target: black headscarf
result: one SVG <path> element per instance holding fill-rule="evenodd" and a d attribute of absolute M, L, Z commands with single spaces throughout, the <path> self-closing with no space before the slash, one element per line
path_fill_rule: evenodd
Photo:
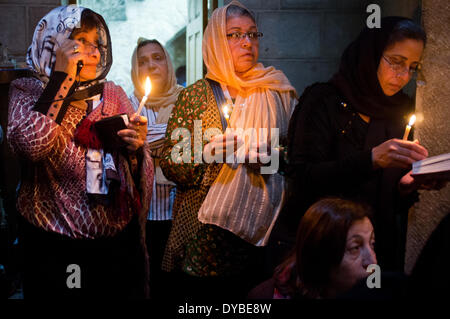
<path fill-rule="evenodd" d="M 385 95 L 380 85 L 377 75 L 377 71 L 383 51 L 385 50 L 390 36 L 395 27 L 400 21 L 411 20 L 403 17 L 386 17 L 381 20 L 381 28 L 375 28 L 371 29 L 366 26 L 359 35 L 345 50 L 341 58 L 339 71 L 333 76 L 330 82 L 339 88 L 342 93 L 350 103 L 352 107 L 361 113 L 375 119 L 382 119 L 405 116 L 411 106 L 412 102 L 410 98 L 400 90 L 399 92 L 392 96 Z"/>
<path fill-rule="evenodd" d="M 342 56 L 339 70 L 329 82 L 336 86 L 356 111 L 371 117 L 364 144 L 364 150 L 370 150 L 374 147 L 392 138 L 402 138 L 403 131 L 405 126 L 405 116 L 412 111 L 413 104 L 411 99 L 401 91 L 392 96 L 385 95 L 378 81 L 377 71 L 383 51 L 385 50 L 393 30 L 399 22 L 410 19 L 399 17 L 386 17 L 381 20 L 381 28 L 370 29 L 366 27 L 359 35 L 356 40 L 347 47 Z M 395 248 L 400 247 L 398 241 L 398 228 L 395 215 L 397 211 L 395 195 L 398 181 L 407 171 L 397 168 L 386 168 L 381 170 L 374 171 L 372 177 L 360 186 L 360 193 L 365 201 L 375 208 L 375 228 L 377 235 L 377 249 L 379 253 L 379 262 L 389 269 L 395 269 L 396 252 Z"/>

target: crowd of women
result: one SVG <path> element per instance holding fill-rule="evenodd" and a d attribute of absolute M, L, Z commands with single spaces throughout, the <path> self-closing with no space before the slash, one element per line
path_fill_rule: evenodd
<path fill-rule="evenodd" d="M 413 112 L 414 104 L 401 89 L 418 73 L 426 39 L 424 30 L 408 18 L 390 17 L 381 20 L 381 28 L 365 28 L 343 53 L 338 72 L 327 82 L 310 85 L 300 97 L 283 72 L 258 62 L 260 32 L 252 14 L 239 2 L 233 1 L 226 6 L 216 9 L 209 20 L 203 38 L 203 60 L 207 70 L 206 77 L 185 88 L 178 86 L 170 56 L 162 44 L 154 39 L 139 39 L 131 59 L 134 92 L 128 98 L 120 86 L 105 80 L 112 63 L 111 40 L 107 25 L 100 15 L 88 9 L 76 6 L 58 7 L 43 17 L 36 28 L 26 59 L 34 77 L 18 79 L 11 84 L 7 137 L 10 147 L 20 158 L 22 171 L 17 203 L 21 216 L 19 241 L 24 253 L 24 298 L 54 297 L 197 298 L 335 298 L 347 293 L 368 275 L 367 266 L 378 263 L 383 271 L 402 272 L 407 210 L 417 199 L 417 189 L 439 188 L 443 185 L 417 183 L 411 175 L 411 164 L 428 156 L 426 148 L 417 141 L 401 140 L 406 118 Z M 119 143 L 108 143 L 99 134 L 99 120 L 126 113 L 130 122 L 118 131 Z M 81 277 L 79 288 L 68 285 L 68 265 L 79 265 Z M 136 113 L 145 94 L 144 82 L 149 75 L 153 88 L 141 112 Z M 271 165 L 274 158 L 283 162 L 282 168 L 265 175 L 262 169 Z M 250 129 L 256 134 L 240 134 Z M 183 142 L 193 148 L 180 147 Z"/>

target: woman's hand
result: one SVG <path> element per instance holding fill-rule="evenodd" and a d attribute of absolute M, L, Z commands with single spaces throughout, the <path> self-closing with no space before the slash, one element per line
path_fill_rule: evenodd
<path fill-rule="evenodd" d="M 247 166 L 255 170 L 261 169 L 261 167 L 270 163 L 271 155 L 279 156 L 279 151 L 276 149 L 272 150 L 270 143 L 253 143 L 250 148 L 245 158 L 245 162 Z M 272 152 L 276 152 L 276 154 L 272 154 Z"/>
<path fill-rule="evenodd" d="M 234 133 L 228 133 L 214 136 L 209 143 L 204 146 L 203 155 L 205 162 L 210 163 L 214 162 L 239 163 L 244 163 L 249 167 L 256 170 L 269 163 L 271 158 L 271 151 L 270 144 L 266 143 L 253 143 L 246 154 L 245 152 L 240 153 L 240 149 L 244 144 L 242 139 Z"/>
<path fill-rule="evenodd" d="M 70 76 L 75 77 L 76 75 L 77 65 L 78 61 L 83 60 L 84 54 L 80 51 L 83 47 L 79 41 L 70 39 L 66 39 L 60 47 L 56 49 L 55 55 L 56 53 L 56 58 L 54 70 L 64 72 Z"/>
<path fill-rule="evenodd" d="M 233 156 L 233 163 L 234 161 L 234 155 L 238 148 L 243 144 L 242 140 L 239 136 L 234 133 L 225 133 L 227 134 L 222 134 L 212 137 L 209 143 L 204 146 L 203 153 L 203 157 L 206 163 L 210 163 L 217 162 L 222 163 L 227 161 L 227 158 L 230 158 L 230 156 Z"/>
<path fill-rule="evenodd" d="M 144 145 L 146 139 L 147 131 L 147 119 L 146 117 L 133 114 L 130 119 L 127 129 L 120 130 L 117 134 L 128 144 L 126 148 L 130 151 L 135 151 Z"/>
<path fill-rule="evenodd" d="M 386 168 L 390 167 L 403 168 L 410 168 L 411 164 L 414 162 L 425 159 L 428 155 L 428 151 L 415 140 L 414 142 L 397 139 L 391 139 L 377 146 L 372 149 L 372 160 L 374 168 Z"/>
<path fill-rule="evenodd" d="M 426 180 L 419 180 L 411 176 L 412 171 L 410 171 L 402 177 L 399 182 L 398 187 L 401 194 L 407 194 L 419 189 L 428 190 L 439 190 L 443 188 L 447 185 L 447 181 L 442 181 L 432 179 Z"/>

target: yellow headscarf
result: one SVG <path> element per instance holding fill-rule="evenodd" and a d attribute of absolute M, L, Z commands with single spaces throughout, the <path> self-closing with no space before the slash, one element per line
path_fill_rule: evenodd
<path fill-rule="evenodd" d="M 282 71 L 278 70 L 271 66 L 265 68 L 260 62 L 239 77 L 234 70 L 233 60 L 226 35 L 226 12 L 229 6 L 234 5 L 247 9 L 237 1 L 232 1 L 231 3 L 214 11 L 204 33 L 203 44 L 203 58 L 208 71 L 206 77 L 225 85 L 233 87 L 239 90 L 235 105 L 245 105 L 245 108 L 234 108 L 230 118 L 230 127 L 247 129 L 248 128 L 268 128 L 268 137 L 272 128 L 279 128 L 281 136 L 287 134 L 288 122 L 297 100 L 297 95 L 296 91 Z"/>
<path fill-rule="evenodd" d="M 270 89 L 282 92 L 291 91 L 296 97 L 296 91 L 282 71 L 276 70 L 273 66 L 265 67 L 260 63 L 258 63 L 240 77 L 235 72 L 231 53 L 226 35 L 226 12 L 229 6 L 233 5 L 241 7 L 247 10 L 247 8 L 237 1 L 233 1 L 226 6 L 216 9 L 213 13 L 204 32 L 202 53 L 204 62 L 207 68 L 207 72 L 206 77 L 235 88 L 246 93 L 251 90 L 256 88 L 265 89 Z"/>
<path fill-rule="evenodd" d="M 156 40 L 155 41 L 160 45 L 164 52 L 167 63 L 168 77 L 166 84 L 160 95 L 150 95 L 145 105 L 147 108 L 151 108 L 159 113 L 156 120 L 156 124 L 160 124 L 167 123 L 169 117 L 179 94 L 183 88 L 182 86 L 177 84 L 175 73 L 170 56 L 164 46 Z M 132 57 L 132 64 L 131 75 L 134 86 L 134 94 L 139 101 L 141 100 L 145 93 L 144 83 L 139 79 L 139 72 L 137 56 L 138 47 L 141 42 L 149 40 L 142 37 L 138 39 L 136 48 L 134 50 Z"/>
<path fill-rule="evenodd" d="M 239 90 L 234 103 L 234 107 L 229 120 L 230 128 L 245 131 L 255 129 L 255 134 L 244 140 L 243 155 L 252 143 L 272 141 L 272 132 L 276 134 L 278 129 L 279 137 L 285 137 L 287 133 L 289 120 L 293 109 L 297 101 L 297 93 L 283 73 L 273 67 L 264 67 L 260 62 L 240 76 L 236 75 L 233 64 L 233 60 L 226 36 L 226 11 L 231 4 L 245 8 L 239 2 L 233 1 L 228 5 L 214 11 L 206 29 L 203 40 L 203 58 L 208 70 L 206 77 L 214 80 L 224 85 L 233 87 Z M 257 246 L 266 246 L 272 228 L 283 204 L 286 184 L 283 176 L 278 173 L 267 176 L 242 164 L 232 165 L 223 165 L 217 177 L 211 186 L 198 214 L 199 221 L 206 224 L 213 224 L 226 229 L 245 240 Z M 277 147 L 277 141 L 273 140 L 272 147 Z"/>

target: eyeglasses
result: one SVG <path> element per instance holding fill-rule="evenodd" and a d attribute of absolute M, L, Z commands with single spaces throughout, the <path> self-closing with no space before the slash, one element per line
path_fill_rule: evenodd
<path fill-rule="evenodd" d="M 96 50 L 99 50 L 99 47 L 88 41 L 83 38 L 78 39 L 78 40 L 83 46 L 86 52 L 92 54 L 96 52 Z"/>
<path fill-rule="evenodd" d="M 421 68 L 421 64 L 418 64 L 414 67 L 410 67 L 408 68 L 403 62 L 401 63 L 397 63 L 392 61 L 387 57 L 383 55 L 382 54 L 383 59 L 388 63 L 390 67 L 396 74 L 396 76 L 401 76 L 407 73 L 411 76 L 415 76 L 420 72 Z"/>
<path fill-rule="evenodd" d="M 261 36 L 262 38 L 263 34 L 262 32 L 248 32 L 244 33 L 238 32 L 232 32 L 234 33 L 226 34 L 226 36 L 234 42 L 239 42 L 245 38 L 246 37 L 248 37 L 250 41 L 257 41 Z"/>

